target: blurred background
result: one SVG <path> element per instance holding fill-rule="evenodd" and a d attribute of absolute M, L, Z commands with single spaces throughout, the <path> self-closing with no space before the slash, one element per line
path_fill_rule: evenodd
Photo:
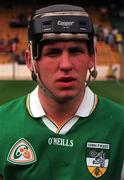
<path fill-rule="evenodd" d="M 98 75 L 96 79 L 90 86 L 97 94 L 108 97 L 113 100 L 119 103 L 124 105 L 124 0 L 80 0 L 68 2 L 63 0 L 59 0 L 59 2 L 54 0 L 50 1 L 50 0 L 44 1 L 46 0 L 13 0 L 9 1 L 5 0 L 0 3 L 0 105 L 16 97 L 29 93 L 37 84 L 31 81 L 30 73 L 25 64 L 24 55 L 25 55 L 25 51 L 28 47 L 27 34 L 27 28 L 28 22 L 34 9 L 44 7 L 48 5 L 64 3 L 75 5 L 79 5 L 85 8 L 90 15 L 92 19 L 94 27 L 95 35 L 95 41 L 97 53 L 96 56 L 96 64 Z"/>

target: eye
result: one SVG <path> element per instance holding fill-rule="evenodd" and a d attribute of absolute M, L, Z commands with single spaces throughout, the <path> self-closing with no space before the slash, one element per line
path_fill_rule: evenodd
<path fill-rule="evenodd" d="M 46 52 L 45 51 L 43 55 L 45 56 L 54 57 L 59 56 L 61 54 L 61 50 L 57 48 L 51 48 L 53 49 L 48 49 Z"/>

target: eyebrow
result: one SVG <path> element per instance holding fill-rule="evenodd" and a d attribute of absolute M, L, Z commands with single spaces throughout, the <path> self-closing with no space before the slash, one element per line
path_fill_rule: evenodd
<path fill-rule="evenodd" d="M 77 46 L 73 46 L 75 47 L 71 47 L 67 49 L 71 52 L 74 52 L 76 50 L 77 51 L 84 52 L 85 49 L 83 47 Z"/>
<path fill-rule="evenodd" d="M 44 50 L 45 53 L 50 52 L 61 52 L 62 50 L 62 48 L 56 47 L 49 47 L 45 49 Z"/>

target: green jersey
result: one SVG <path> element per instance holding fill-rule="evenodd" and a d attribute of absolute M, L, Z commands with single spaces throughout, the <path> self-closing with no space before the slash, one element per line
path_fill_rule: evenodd
<path fill-rule="evenodd" d="M 35 89 L 30 95 L 19 98 L 1 106 L 0 111 L 0 174 L 3 178 L 3 180 L 74 180 L 92 180 L 96 179 L 107 180 L 120 180 L 121 176 L 124 158 L 124 107 L 102 97 L 98 97 L 87 87 L 84 98 L 74 117 L 68 120 L 64 126 L 60 129 L 47 117 L 38 99 L 37 90 Z"/>

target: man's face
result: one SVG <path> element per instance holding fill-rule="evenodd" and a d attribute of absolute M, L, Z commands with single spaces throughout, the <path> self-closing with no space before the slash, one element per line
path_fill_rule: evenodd
<path fill-rule="evenodd" d="M 62 101 L 62 100 L 71 99 L 79 96 L 83 93 L 85 86 L 86 77 L 88 68 L 92 67 L 94 62 L 93 58 L 90 57 L 88 53 L 88 49 L 85 43 L 86 42 L 69 41 L 67 42 L 58 42 L 50 43 L 46 45 L 43 46 L 42 50 L 41 57 L 36 63 L 37 72 L 38 72 L 40 80 L 41 80 L 41 84 L 46 87 L 53 96 L 54 97 L 59 100 Z M 42 92 L 42 87 L 41 90 Z"/>

